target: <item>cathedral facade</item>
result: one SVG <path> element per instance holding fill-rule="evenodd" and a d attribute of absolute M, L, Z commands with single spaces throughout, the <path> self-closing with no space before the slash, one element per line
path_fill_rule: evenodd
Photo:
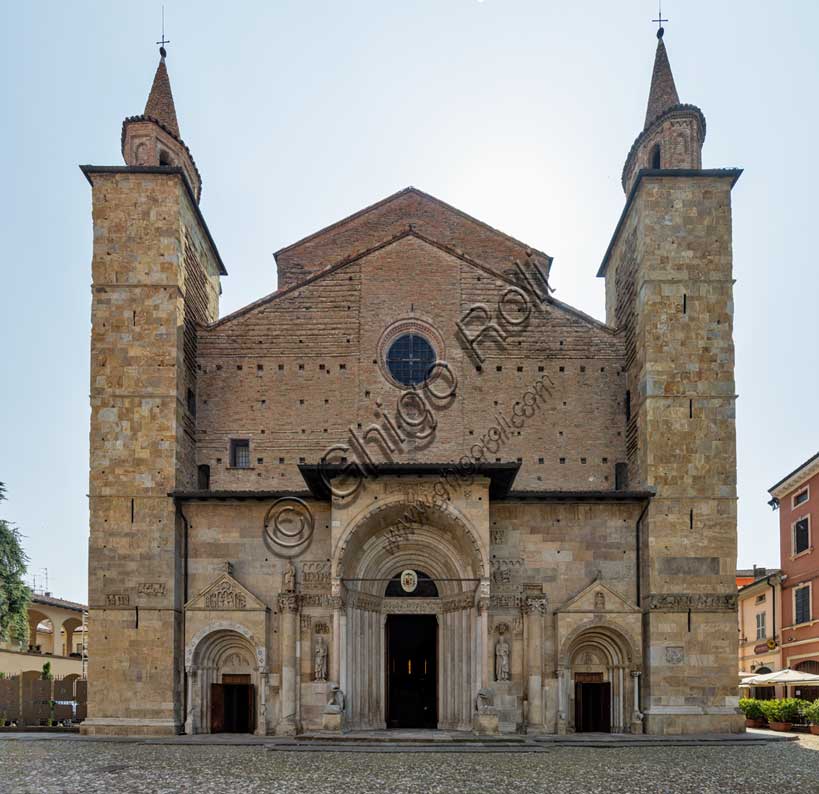
<path fill-rule="evenodd" d="M 680 102 L 660 34 L 645 123 L 627 156 L 622 178 L 626 201 L 598 270 L 607 291 L 605 323 L 558 301 L 548 284 L 552 257 L 414 188 L 404 189 L 277 252 L 277 291 L 227 316 L 219 316 L 221 280 L 228 274 L 199 207 L 201 176 L 179 129 L 163 52 L 144 113 L 123 122 L 123 166 L 82 166 L 93 196 L 90 481 L 90 607 L 89 734 L 164 734 L 232 731 L 268 734 L 419 727 L 492 733 L 602 731 L 663 734 L 742 730 L 737 708 L 735 391 L 732 316 L 731 190 L 741 172 L 701 166 L 706 121 L 698 107 Z"/>

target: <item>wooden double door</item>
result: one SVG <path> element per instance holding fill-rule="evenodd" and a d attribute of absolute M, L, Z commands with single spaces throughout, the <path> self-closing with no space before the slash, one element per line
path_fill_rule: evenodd
<path fill-rule="evenodd" d="M 251 675 L 230 675 L 224 674 L 220 684 L 211 684 L 211 733 L 252 733 L 255 729 L 255 688 L 251 681 Z"/>

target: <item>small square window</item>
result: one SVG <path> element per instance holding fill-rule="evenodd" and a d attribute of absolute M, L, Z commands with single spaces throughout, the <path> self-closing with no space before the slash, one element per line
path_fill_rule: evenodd
<path fill-rule="evenodd" d="M 257 459 L 257 464 L 263 464 L 264 460 L 263 458 L 259 457 Z"/>
<path fill-rule="evenodd" d="M 584 465 L 586 464 L 587 460 L 585 457 L 581 457 L 580 462 Z"/>
<path fill-rule="evenodd" d="M 539 465 L 543 465 L 544 463 L 545 462 L 543 457 L 539 457 L 541 458 L 538 458 L 538 463 Z"/>
<path fill-rule="evenodd" d="M 237 371 L 242 371 L 243 369 L 243 365 L 239 364 L 238 364 L 236 368 L 237 368 Z"/>
<path fill-rule="evenodd" d="M 564 366 L 560 366 L 558 371 L 562 373 L 565 372 L 565 368 Z"/>
<path fill-rule="evenodd" d="M 502 365 L 497 365 L 496 367 L 496 371 L 499 372 L 501 372 L 503 368 Z"/>
<path fill-rule="evenodd" d="M 541 365 L 539 365 L 538 368 L 538 372 L 543 372 L 545 371 L 545 367 Z"/>
<path fill-rule="evenodd" d="M 809 489 L 805 488 L 794 495 L 792 503 L 793 508 L 801 505 L 808 501 L 809 497 Z"/>
<path fill-rule="evenodd" d="M 298 370 L 303 371 L 304 369 L 304 364 L 299 364 L 298 366 Z"/>
<path fill-rule="evenodd" d="M 260 363 L 258 363 L 257 366 L 257 371 L 263 371 L 264 367 L 264 365 Z"/>
<path fill-rule="evenodd" d="M 560 459 L 559 457 L 559 463 L 561 464 L 565 464 L 566 460 L 565 457 L 561 457 Z"/>
<path fill-rule="evenodd" d="M 299 463 L 302 464 L 306 463 L 306 458 L 302 457 L 299 458 Z"/>
<path fill-rule="evenodd" d="M 283 371 L 285 368 L 284 364 L 278 364 L 278 371 Z"/>
<path fill-rule="evenodd" d="M 517 368 L 517 372 L 523 372 L 523 368 L 522 366 L 518 366 Z"/>
<path fill-rule="evenodd" d="M 339 363 L 339 369 L 342 370 L 346 370 L 346 365 L 345 363 L 341 363 L 340 365 Z"/>
<path fill-rule="evenodd" d="M 250 444 L 249 440 L 243 440 L 233 439 L 230 443 L 230 456 L 231 466 L 235 468 L 250 468 Z"/>
<path fill-rule="evenodd" d="M 283 457 L 279 457 L 278 460 L 279 464 L 284 464 L 285 462 L 285 458 Z"/>

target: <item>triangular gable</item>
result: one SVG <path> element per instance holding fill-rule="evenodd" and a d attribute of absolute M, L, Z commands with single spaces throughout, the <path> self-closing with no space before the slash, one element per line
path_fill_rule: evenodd
<path fill-rule="evenodd" d="M 636 606 L 630 603 L 618 593 L 597 579 L 559 607 L 555 612 L 562 613 L 585 613 L 589 612 L 600 613 L 635 613 L 640 611 Z"/>
<path fill-rule="evenodd" d="M 229 573 L 224 572 L 185 605 L 186 610 L 219 611 L 233 611 L 237 610 L 248 611 L 266 611 L 267 606 Z"/>
<path fill-rule="evenodd" d="M 366 257 L 407 237 L 414 237 L 446 253 L 491 277 L 515 287 L 522 287 L 521 278 L 511 275 L 514 271 L 508 267 L 505 271 L 498 271 L 475 259 L 462 251 L 452 247 L 440 240 L 429 237 L 413 226 L 405 227 L 392 237 L 380 240 L 370 248 L 355 253 L 319 271 L 308 276 L 303 280 L 288 287 L 282 288 L 249 304 L 222 318 L 207 327 L 213 329 L 235 320 L 318 281 L 344 268 L 359 262 Z M 567 313 L 586 324 L 610 335 L 615 335 L 615 329 L 579 310 L 549 296 L 545 299 L 555 310 Z M 525 290 L 533 288 L 531 280 L 528 286 L 523 286 Z M 544 294 L 538 286 L 538 294 Z"/>
<path fill-rule="evenodd" d="M 374 246 L 408 228 L 413 228 L 428 237 L 479 260 L 494 271 L 502 272 L 513 266 L 513 262 L 533 255 L 548 271 L 552 257 L 413 187 L 409 187 L 275 252 L 280 288 L 292 286 L 331 264 Z"/>

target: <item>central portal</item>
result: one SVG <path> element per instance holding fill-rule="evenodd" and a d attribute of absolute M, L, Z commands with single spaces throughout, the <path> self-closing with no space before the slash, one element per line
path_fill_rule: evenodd
<path fill-rule="evenodd" d="M 386 725 L 390 728 L 422 728 L 433 729 L 437 727 L 437 620 L 435 615 L 388 615 L 385 632 L 387 679 Z"/>

